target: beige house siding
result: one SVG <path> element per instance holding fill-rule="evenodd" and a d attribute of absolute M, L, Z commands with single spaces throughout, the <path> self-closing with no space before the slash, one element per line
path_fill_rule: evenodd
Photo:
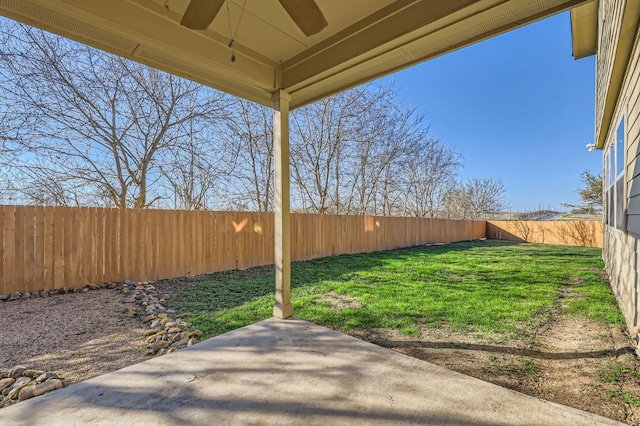
<path fill-rule="evenodd" d="M 638 280 L 639 276 L 638 266 L 639 248 L 640 250 L 638 239 L 612 227 L 606 226 L 605 231 L 605 242 L 604 259 L 611 286 L 624 316 L 629 333 L 638 341 L 638 333 L 640 325 L 639 319 L 640 313 Z"/>
<path fill-rule="evenodd" d="M 619 227 L 605 225 L 603 255 L 611 285 L 625 318 L 629 333 L 638 341 L 638 332 L 640 328 L 640 273 L 639 269 L 640 243 L 640 144 L 640 47 L 639 40 L 640 32 L 636 29 L 633 47 L 610 122 L 603 122 L 602 110 L 607 88 L 611 83 L 611 65 L 614 59 L 621 18 L 621 12 L 624 0 L 603 0 L 599 11 L 605 15 L 600 17 L 601 32 L 599 38 L 597 66 L 596 113 L 596 136 L 600 129 L 604 130 L 608 127 L 603 154 L 604 159 L 609 152 L 612 145 L 616 143 L 617 131 L 620 122 L 624 119 L 624 190 L 617 194 L 615 185 L 610 189 L 616 198 L 622 194 L 623 200 L 615 199 L 613 204 L 623 209 L 621 213 L 614 215 L 623 218 L 623 226 Z M 615 166 L 612 172 L 615 181 Z M 606 173 L 606 162 L 602 162 Z M 608 181 L 605 175 L 605 189 Z"/>
<path fill-rule="evenodd" d="M 596 89 L 596 109 L 595 113 L 596 131 L 597 136 L 600 132 L 600 128 L 602 124 L 605 103 L 607 92 L 611 78 L 616 48 L 620 33 L 622 21 L 622 14 L 624 1 L 616 0 L 600 0 L 600 10 L 601 15 L 598 20 L 599 29 L 598 36 L 598 52 L 596 64 L 596 71 L 598 78 L 598 83 Z"/>
<path fill-rule="evenodd" d="M 626 110 L 627 121 L 626 132 L 626 150 L 625 154 L 626 168 L 625 173 L 628 198 L 627 219 L 627 230 L 637 236 L 640 236 L 640 124 L 640 46 L 637 38 L 630 64 L 627 79 L 624 86 L 625 94 L 622 99 Z"/>

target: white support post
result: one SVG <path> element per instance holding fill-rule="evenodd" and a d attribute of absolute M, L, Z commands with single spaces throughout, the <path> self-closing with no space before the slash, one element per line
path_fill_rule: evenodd
<path fill-rule="evenodd" d="M 275 230 L 274 247 L 276 275 L 275 305 L 273 309 L 273 315 L 278 318 L 287 318 L 293 316 L 293 309 L 290 297 L 291 254 L 290 243 L 290 173 L 289 150 L 289 107 L 290 97 L 286 92 L 279 90 L 273 94 L 272 99 L 274 103 L 273 128 L 273 138 L 275 157 L 275 182 L 274 225 Z"/>

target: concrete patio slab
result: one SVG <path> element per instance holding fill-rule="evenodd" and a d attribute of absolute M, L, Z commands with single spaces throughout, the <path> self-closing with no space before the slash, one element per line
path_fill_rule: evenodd
<path fill-rule="evenodd" d="M 208 340 L 184 350 L 135 365 L 0 410 L 0 425 L 45 425 L 49 426 L 96 425 L 281 425 L 430 424 L 453 425 L 612 425 L 621 423 L 578 410 L 534 398 L 442 368 L 304 321 L 269 319 Z"/>

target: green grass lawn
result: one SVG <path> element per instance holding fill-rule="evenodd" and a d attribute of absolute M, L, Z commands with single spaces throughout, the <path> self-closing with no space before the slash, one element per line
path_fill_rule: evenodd
<path fill-rule="evenodd" d="M 503 334 L 510 338 L 525 337 L 529 332 L 547 321 L 551 313 L 562 305 L 566 314 L 622 327 L 624 322 L 613 295 L 602 275 L 603 266 L 600 249 L 529 244 L 517 244 L 499 241 L 476 241 L 355 255 L 345 255 L 296 263 L 292 266 L 292 299 L 296 317 L 342 331 L 384 328 L 397 330 L 407 335 L 419 335 L 421 326 L 444 327 L 454 330 Z M 271 317 L 273 302 L 274 280 L 273 267 L 261 267 L 248 270 L 218 273 L 186 279 L 175 303 L 178 312 L 192 312 L 189 321 L 209 337 Z M 560 299 L 569 291 L 575 295 L 561 304 Z"/>

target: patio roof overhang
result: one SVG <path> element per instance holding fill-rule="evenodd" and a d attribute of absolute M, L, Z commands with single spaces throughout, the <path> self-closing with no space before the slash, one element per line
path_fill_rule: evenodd
<path fill-rule="evenodd" d="M 0 14 L 159 69 L 191 79 L 220 90 L 267 105 L 272 105 L 272 93 L 282 89 L 291 96 L 290 108 L 295 108 L 384 75 L 582 4 L 584 0 L 316 0 L 329 25 L 314 36 L 306 37 L 276 0 L 228 0 L 207 30 L 195 31 L 179 25 L 190 0 L 0 0 Z M 229 17 L 235 37 L 236 62 L 231 62 Z"/>

